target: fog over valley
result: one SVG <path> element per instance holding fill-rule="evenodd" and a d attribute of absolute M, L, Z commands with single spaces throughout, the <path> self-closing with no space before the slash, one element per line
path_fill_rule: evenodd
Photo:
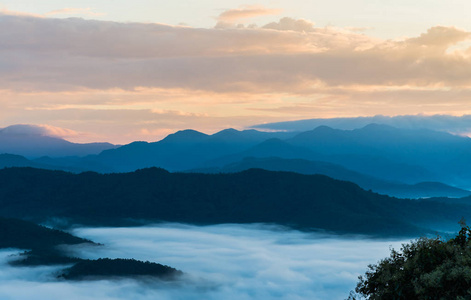
<path fill-rule="evenodd" d="M 196 226 L 176 224 L 164 224 L 155 226 L 120 228 L 76 228 L 72 234 L 101 243 L 105 246 L 71 246 L 68 250 L 80 257 L 94 259 L 102 257 L 117 258 L 130 258 L 153 261 L 172 266 L 183 271 L 185 275 L 179 282 L 162 282 L 154 279 L 140 280 L 127 279 L 74 282 L 56 281 L 54 275 L 61 267 L 11 267 L 5 263 L 15 251 L 2 251 L 0 277 L 0 299 L 7 299 L 91 299 L 246 299 L 345 299 L 355 286 L 358 275 L 363 274 L 368 264 L 376 262 L 388 254 L 391 246 L 398 249 L 405 240 L 374 240 L 358 236 L 339 236 L 320 233 L 306 233 L 271 225 L 232 225 Z"/>

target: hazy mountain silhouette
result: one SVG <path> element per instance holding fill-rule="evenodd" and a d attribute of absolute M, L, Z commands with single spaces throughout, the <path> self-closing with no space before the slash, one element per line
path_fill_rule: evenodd
<path fill-rule="evenodd" d="M 471 139 L 464 137 L 452 135 L 444 132 L 439 132 L 428 130 L 418 130 L 400 129 L 385 125 L 370 124 L 360 129 L 350 130 L 339 130 L 324 126 L 321 126 L 311 131 L 304 132 L 286 141 L 293 145 L 305 147 L 322 154 L 356 154 L 381 156 L 390 159 L 397 160 L 407 163 L 424 163 L 428 164 L 430 160 L 438 158 L 438 161 L 445 161 L 450 154 L 460 153 L 465 149 L 471 145 Z M 447 157 L 441 157 L 441 155 L 448 153 Z"/>
<path fill-rule="evenodd" d="M 385 180 L 401 182 L 416 183 L 422 181 L 434 181 L 439 178 L 430 171 L 420 166 L 398 162 L 389 159 L 381 156 L 365 154 L 332 154 L 325 150 L 321 153 L 314 150 L 310 149 L 305 145 L 293 145 L 289 141 L 284 141 L 277 139 L 270 139 L 241 152 L 220 157 L 201 164 L 201 168 L 215 168 L 222 167 L 228 164 L 237 162 L 247 157 L 257 157 L 259 158 L 276 157 L 288 159 L 300 159 L 329 162 L 336 164 L 360 173 Z M 320 130 L 330 130 L 327 127 Z M 331 138 L 335 141 L 337 139 Z"/>
<path fill-rule="evenodd" d="M 77 173 L 93 170 L 105 173 L 113 172 L 114 170 L 95 161 L 87 158 L 73 157 L 54 158 L 48 157 L 43 157 L 31 160 L 19 155 L 7 154 L 0 154 L 0 169 L 11 167 L 28 167 L 52 170 L 59 170 Z"/>
<path fill-rule="evenodd" d="M 271 157 L 308 159 L 313 159 L 318 157 L 318 155 L 309 149 L 294 146 L 286 142 L 276 138 L 273 138 L 262 142 L 244 151 L 237 153 L 220 157 L 207 161 L 200 166 L 207 168 L 216 167 L 221 167 L 228 164 L 237 162 L 247 157 L 253 157 L 264 158 Z"/>
<path fill-rule="evenodd" d="M 43 156 L 61 157 L 64 156 L 83 156 L 91 154 L 97 154 L 104 150 L 109 149 L 116 148 L 116 146 L 108 143 L 95 143 L 81 144 L 73 143 L 57 137 L 47 135 L 40 127 L 32 125 L 13 125 L 0 130 L 0 153 L 7 153 L 21 155 L 30 158 L 35 158 Z"/>
<path fill-rule="evenodd" d="M 468 188 L 471 181 L 471 139 L 467 137 L 457 136 L 443 132 L 421 129 L 400 129 L 384 125 L 370 124 L 362 128 L 353 130 L 339 130 L 324 126 L 302 133 L 270 132 L 261 132 L 254 130 L 237 131 L 231 128 L 209 135 L 192 130 L 178 131 L 157 142 L 134 142 L 117 148 L 103 151 L 97 155 L 89 155 L 82 157 L 46 157 L 36 158 L 34 162 L 49 166 L 48 169 L 58 169 L 76 172 L 89 170 L 104 173 L 134 171 L 141 168 L 152 167 L 160 167 L 173 171 L 182 171 L 197 168 L 217 168 L 240 161 L 246 157 L 278 157 L 288 159 L 300 159 L 329 162 L 357 172 L 383 180 L 411 184 L 423 182 L 439 182 Z M 62 151 L 56 142 L 72 144 L 63 140 L 52 138 L 55 142 L 50 143 L 48 147 L 54 148 L 54 154 Z M 28 151 L 35 151 L 42 148 L 29 145 Z M 17 166 L 26 166 L 21 161 Z M 29 165 L 33 167 L 44 167 L 36 165 Z"/>
<path fill-rule="evenodd" d="M 60 170 L 77 173 L 91 171 L 103 173 L 112 173 L 117 171 L 112 165 L 105 164 L 98 160 L 96 155 L 90 155 L 83 157 L 74 156 L 62 157 L 54 157 L 54 158 L 46 156 L 31 160 L 41 165 L 39 168 L 54 170 Z"/>
<path fill-rule="evenodd" d="M 181 222 L 199 224 L 242 223 L 275 223 L 307 230 L 315 228 L 344 233 L 358 233 L 380 235 L 420 235 L 427 231 L 416 226 L 425 226 L 435 229 L 454 228 L 457 219 L 471 216 L 471 205 L 451 205 L 435 202 L 424 202 L 393 198 L 366 191 L 352 183 L 332 179 L 322 175 L 304 175 L 287 172 L 274 172 L 255 169 L 233 174 L 206 174 L 172 173 L 156 168 L 140 170 L 132 173 L 111 174 L 103 175 L 91 172 L 78 174 L 27 168 L 0 169 L 0 215 L 13 217 L 32 218 L 39 221 L 54 217 L 67 218 L 74 222 L 92 225 L 125 225 L 134 220 Z"/>
<path fill-rule="evenodd" d="M 31 167 L 42 168 L 47 169 L 42 166 L 42 165 L 38 163 L 34 163 L 33 161 L 29 160 L 24 157 L 19 155 L 7 154 L 0 154 L 0 168 L 11 167 Z"/>
<path fill-rule="evenodd" d="M 183 170 L 199 166 L 202 162 L 241 151 L 265 140 L 276 136 L 285 137 L 289 137 L 294 135 L 294 133 L 280 133 L 260 132 L 253 130 L 238 131 L 233 129 L 227 129 L 212 135 L 208 135 L 192 130 L 183 130 L 170 135 L 160 141 L 152 143 L 142 142 L 137 142 L 126 145 L 116 149 L 104 151 L 95 159 L 105 165 L 112 166 L 119 172 L 132 171 L 141 168 L 156 166 L 160 167 L 173 171 Z"/>
<path fill-rule="evenodd" d="M 399 129 L 385 125 L 371 124 L 360 129 L 352 130 L 337 130 L 323 126 L 310 131 L 304 132 L 286 141 L 291 144 L 304 147 L 321 154 L 330 155 L 329 161 L 341 164 L 351 169 L 379 177 L 385 178 L 390 171 L 389 179 L 400 180 L 413 183 L 411 179 L 416 178 L 415 182 L 437 180 L 452 183 L 460 176 L 467 178 L 471 175 L 469 171 L 458 174 L 452 171 L 454 167 L 451 163 L 457 158 L 470 153 L 471 145 L 471 138 L 459 136 L 430 130 L 417 130 Z M 389 161 L 394 164 L 412 167 L 416 170 L 414 176 L 396 176 L 395 171 L 391 172 L 391 168 L 386 168 L 384 174 L 377 174 L 383 167 L 376 162 L 368 164 L 368 157 L 374 157 Z M 356 163 L 358 157 L 363 157 L 360 164 Z M 376 169 L 376 174 L 372 171 Z M 362 166 L 363 170 L 358 167 Z"/>
<path fill-rule="evenodd" d="M 188 172 L 203 173 L 235 173 L 254 168 L 258 168 L 273 171 L 285 171 L 294 172 L 302 174 L 320 174 L 328 176 L 335 179 L 349 181 L 357 184 L 364 189 L 391 196 L 403 198 L 443 197 L 463 197 L 471 195 L 470 191 L 457 188 L 437 182 L 425 182 L 412 185 L 387 181 L 353 171 L 336 164 L 319 161 L 314 161 L 299 159 L 286 159 L 275 157 L 265 157 L 261 158 L 251 157 L 247 157 L 240 161 L 226 165 L 223 167 L 203 168 L 191 170 Z"/>

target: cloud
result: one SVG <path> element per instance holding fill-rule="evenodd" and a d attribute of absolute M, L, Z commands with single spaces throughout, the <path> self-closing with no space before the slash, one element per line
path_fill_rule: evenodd
<path fill-rule="evenodd" d="M 3 48 L 0 62 L 4 67 L 0 73 L 0 87 L 22 91 L 55 90 L 76 90 L 81 88 L 102 89 L 122 88 L 129 89 L 140 87 L 178 88 L 222 92 L 284 91 L 301 89 L 319 79 L 309 74 L 307 61 L 316 61 L 312 55 L 333 47 L 349 48 L 353 44 L 357 47 L 363 47 L 371 41 L 362 35 L 352 34 L 340 35 L 335 31 L 323 29 L 306 36 L 302 33 L 274 30 L 255 29 L 237 30 L 200 29 L 153 24 L 131 24 L 73 19 L 51 19 L 10 16 L 2 15 L 1 20 L 9 30 L 0 30 Z M 27 35 L 28 39 L 18 38 Z M 294 55 L 302 52 L 304 56 Z"/>
<path fill-rule="evenodd" d="M 44 14 L 45 17 L 60 15 L 80 15 L 97 16 L 101 16 L 105 14 L 101 13 L 94 12 L 92 8 L 64 8 L 62 9 L 54 10 Z"/>
<path fill-rule="evenodd" d="M 234 24 L 234 23 L 238 22 L 243 19 L 248 19 L 261 16 L 272 15 L 278 15 L 283 11 L 280 9 L 270 9 L 263 6 L 255 6 L 243 6 L 239 8 L 235 9 L 230 9 L 223 12 L 219 15 L 217 19 L 218 23 Z"/>
<path fill-rule="evenodd" d="M 153 290 L 141 285 L 134 290 L 127 287 L 117 287 L 116 298 L 120 290 L 123 297 L 134 298 L 132 293 L 137 293 L 146 299 L 151 295 L 158 299 L 300 299 L 344 299 L 357 282 L 357 276 L 365 271 L 368 264 L 376 262 L 389 254 L 391 244 L 397 249 L 403 241 L 386 241 L 362 239 L 358 237 L 342 237 L 313 233 L 303 233 L 276 226 L 260 225 L 221 225 L 201 227 L 177 224 L 162 224 L 164 225 L 133 228 L 83 228 L 75 230 L 74 234 L 105 244 L 105 247 L 81 248 L 72 253 L 89 258 L 109 257 L 114 258 L 134 258 L 159 262 L 183 270 L 186 274 L 185 283 L 174 286 L 166 286 Z M 88 286 L 84 284 L 82 293 L 87 293 Z"/>
<path fill-rule="evenodd" d="M 266 29 L 283 30 L 288 30 L 302 32 L 311 32 L 315 31 L 314 27 L 314 23 L 303 19 L 294 19 L 286 17 L 282 19 L 278 22 L 272 22 L 262 27 Z"/>
<path fill-rule="evenodd" d="M 467 39 L 470 37 L 470 33 L 453 27 L 436 26 L 428 29 L 426 33 L 421 34 L 419 37 L 406 40 L 407 43 L 420 46 L 446 48 L 457 43 Z"/>
<path fill-rule="evenodd" d="M 106 14 L 100 13 L 94 12 L 92 8 L 66 8 L 54 10 L 43 14 L 37 14 L 15 11 L 9 10 L 5 8 L 0 8 L 0 15 L 21 16 L 25 17 L 44 18 L 53 16 L 64 15 L 72 15 L 95 16 L 102 16 Z"/>
<path fill-rule="evenodd" d="M 298 131 L 304 131 L 311 130 L 319 126 L 324 125 L 339 129 L 350 130 L 360 128 L 372 123 L 384 124 L 399 128 L 412 129 L 426 129 L 449 132 L 455 134 L 471 134 L 471 115 L 456 116 L 446 115 L 406 115 L 392 116 L 377 115 L 372 117 L 339 118 L 321 119 L 312 119 L 284 122 L 272 123 L 255 125 L 250 128 L 275 130 Z"/>
<path fill-rule="evenodd" d="M 16 135 L 37 136 L 44 136 L 64 138 L 76 137 L 81 134 L 76 131 L 72 130 L 43 124 L 39 125 L 19 124 L 18 125 L 14 125 L 6 127 L 7 128 L 0 129 L 0 133 L 5 135 Z"/>
<path fill-rule="evenodd" d="M 44 124 L 39 124 L 41 125 L 36 125 L 41 128 L 45 131 L 45 135 L 63 138 L 67 139 L 72 138 L 83 135 L 88 135 L 85 133 L 77 132 L 77 131 L 65 128 L 58 127 L 50 125 Z"/>
<path fill-rule="evenodd" d="M 40 18 L 44 17 L 43 15 L 30 13 L 25 12 L 13 11 L 3 7 L 1 8 L 0 9 L 0 15 L 20 16 L 27 17 L 33 17 Z"/>
<path fill-rule="evenodd" d="M 450 87 L 463 87 L 471 85 L 471 59 L 463 52 L 446 53 L 446 49 L 469 38 L 469 33 L 455 28 L 435 27 L 419 37 L 396 41 L 382 41 L 360 34 L 329 28 L 316 28 L 309 21 L 284 18 L 263 28 L 227 29 L 204 29 L 154 24 L 122 23 L 75 19 L 56 19 L 1 15 L 3 25 L 0 31 L 2 49 L 0 79 L 0 88 L 22 91 L 97 89 L 134 89 L 139 87 L 158 88 L 176 88 L 224 93 L 236 92 L 265 93 L 316 94 L 320 85 L 329 87 L 373 85 L 423 87 L 438 85 Z"/>

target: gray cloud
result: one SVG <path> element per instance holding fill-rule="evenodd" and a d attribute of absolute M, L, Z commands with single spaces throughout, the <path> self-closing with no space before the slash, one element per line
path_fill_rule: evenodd
<path fill-rule="evenodd" d="M 117 88 L 132 89 L 139 87 L 177 88 L 223 92 L 242 92 L 317 93 L 323 86 L 374 85 L 396 85 L 427 86 L 432 85 L 461 86 L 471 84 L 471 60 L 467 55 L 445 52 L 449 47 L 469 38 L 469 33 L 452 27 L 434 27 L 419 37 L 398 41 L 379 41 L 360 34 L 328 28 L 316 28 L 309 21 L 284 18 L 263 28 L 239 29 L 206 29 L 172 26 L 160 24 L 120 23 L 77 19 L 56 19 L 0 14 L 2 25 L 0 29 L 0 88 L 25 91 L 38 90 L 73 90 L 82 88 L 101 89 Z"/>
<path fill-rule="evenodd" d="M 303 32 L 312 32 L 317 30 L 314 27 L 314 23 L 306 20 L 300 19 L 296 19 L 285 17 L 278 22 L 272 22 L 262 27 L 266 29 L 283 30 L 289 30 Z"/>

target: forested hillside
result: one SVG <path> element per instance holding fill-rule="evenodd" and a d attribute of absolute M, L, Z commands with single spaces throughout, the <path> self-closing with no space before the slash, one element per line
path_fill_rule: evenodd
<path fill-rule="evenodd" d="M 83 173 L 78 175 L 59 171 L 51 171 L 27 168 L 13 168 L 0 170 L 0 215 L 44 221 L 52 217 L 68 219 L 73 222 L 97 225 L 124 225 L 137 220 L 175 222 L 185 222 L 199 224 L 240 223 L 275 223 L 305 229 L 320 229 L 342 233 L 355 233 L 385 235 L 398 235 L 421 234 L 429 231 L 423 228 L 444 229 L 455 225 L 460 218 L 471 216 L 471 207 L 464 204 L 456 205 L 434 202 L 422 202 L 388 197 L 369 192 L 352 183 L 336 180 L 320 175 L 304 175 L 286 172 L 274 172 L 256 169 L 233 174 L 200 174 L 170 173 L 162 169 L 155 168 L 139 170 L 133 173 L 111 174 Z"/>

